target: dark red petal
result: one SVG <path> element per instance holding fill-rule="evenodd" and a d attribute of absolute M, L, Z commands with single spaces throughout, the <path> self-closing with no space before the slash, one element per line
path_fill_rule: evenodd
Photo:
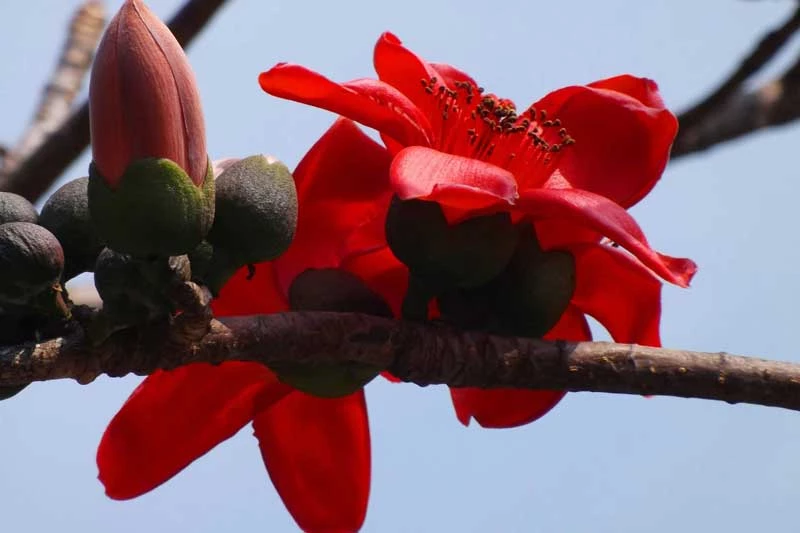
<path fill-rule="evenodd" d="M 437 201 L 445 207 L 467 210 L 477 210 L 495 206 L 508 207 L 513 201 L 517 194 L 516 181 L 513 175 L 505 169 L 479 160 L 445 153 L 427 147 L 413 146 L 405 149 L 395 156 L 390 167 L 390 175 L 393 188 L 398 196 L 403 199 L 415 198 Z"/>
<path fill-rule="evenodd" d="M 241 268 L 234 275 L 222 288 L 218 297 L 212 301 L 212 310 L 216 316 L 243 316 L 257 314 L 266 314 L 284 311 L 288 309 L 288 303 L 283 293 L 279 290 L 272 263 L 267 262 L 254 265 L 255 270 L 252 278 L 248 268 Z"/>
<path fill-rule="evenodd" d="M 390 156 L 385 149 L 365 135 L 352 121 L 340 118 L 312 148 L 299 164 L 295 172 L 300 205 L 298 223 L 295 239 L 287 252 L 275 260 L 273 264 L 281 289 L 285 295 L 292 280 L 300 273 L 309 268 L 339 267 L 342 262 L 352 255 L 360 255 L 386 246 L 384 227 L 386 214 L 392 194 L 388 174 Z"/>
<path fill-rule="evenodd" d="M 558 163 L 558 171 L 551 176 L 544 186 L 557 188 L 570 187 L 587 190 L 605 196 L 626 208 L 640 201 L 657 183 L 667 163 L 671 146 L 677 131 L 678 123 L 674 115 L 664 107 L 653 81 L 626 76 L 600 82 L 595 86 L 577 86 L 564 88 L 549 94 L 534 105 L 538 109 L 545 109 L 551 118 L 558 118 L 576 143 L 564 149 Z"/>
<path fill-rule="evenodd" d="M 303 103 L 331 111 L 349 118 L 388 135 L 404 145 L 430 145 L 432 137 L 430 124 L 427 119 L 406 96 L 390 85 L 378 80 L 368 79 L 356 80 L 340 84 L 332 81 L 315 72 L 298 65 L 282 63 L 259 75 L 259 83 L 264 91 L 275 96 Z"/>
<path fill-rule="evenodd" d="M 660 346 L 659 325 L 661 310 L 661 282 L 647 269 L 628 254 L 608 246 L 598 244 L 573 246 L 568 248 L 576 260 L 576 289 L 572 301 L 574 305 L 603 324 L 616 342 L 631 343 L 652 346 Z"/>
<path fill-rule="evenodd" d="M 688 259 L 671 257 L 656 252 L 651 249 L 641 229 L 633 218 L 621 207 L 605 197 L 586 191 L 574 189 L 540 189 L 524 191 L 517 202 L 519 209 L 536 219 L 561 218 L 570 219 L 598 232 L 612 240 L 635 255 L 641 262 L 664 279 L 682 287 L 687 287 L 697 268 L 694 262 Z"/>
<path fill-rule="evenodd" d="M 474 418 L 484 428 L 507 428 L 520 426 L 537 420 L 551 410 L 565 395 L 565 391 L 508 389 L 451 388 L 451 395 L 457 417 L 462 424 L 469 425 L 470 419 Z M 571 306 L 545 338 L 575 341 L 591 340 L 591 333 L 583 314 Z"/>
<path fill-rule="evenodd" d="M 368 419 L 364 394 L 363 390 L 343 398 L 323 399 L 297 392 L 259 413 L 253 423 L 264 462 L 275 487 L 298 525 L 307 533 L 341 533 L 358 531 L 365 519 L 370 486 L 370 443 Z"/>
<path fill-rule="evenodd" d="M 157 371 L 139 385 L 107 427 L 98 448 L 97 459 L 100 480 L 104 485 L 108 496 L 115 499 L 129 499 L 148 492 L 166 481 L 221 442 L 231 437 L 254 417 L 256 398 L 269 394 L 275 401 L 291 390 L 277 380 L 267 368 L 260 364 L 231 362 L 216 366 L 205 364 L 193 364 L 169 372 Z"/>

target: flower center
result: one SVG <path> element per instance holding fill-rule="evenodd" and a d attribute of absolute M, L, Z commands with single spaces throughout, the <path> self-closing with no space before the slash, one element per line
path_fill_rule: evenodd
<path fill-rule="evenodd" d="M 553 166 L 564 150 L 575 142 L 558 118 L 548 117 L 546 110 L 530 107 L 519 115 L 512 101 L 484 93 L 484 89 L 467 82 L 455 82 L 455 90 L 449 88 L 434 78 L 421 80 L 422 89 L 430 96 L 430 107 L 426 109 L 434 130 L 438 133 L 434 148 L 451 154 L 474 158 L 494 164 L 510 171 L 517 177 L 518 182 L 522 179 L 529 183 L 538 175 L 544 180 L 552 172 Z"/>

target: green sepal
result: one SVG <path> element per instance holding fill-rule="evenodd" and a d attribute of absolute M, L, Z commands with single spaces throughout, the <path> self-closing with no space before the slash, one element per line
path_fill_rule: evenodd
<path fill-rule="evenodd" d="M 460 287 L 475 287 L 486 283 L 504 270 L 514 251 L 517 238 L 509 213 L 497 213 L 474 217 L 453 225 L 448 224 L 441 207 L 438 203 L 419 200 L 400 200 L 395 197 L 390 206 L 386 222 L 386 235 L 388 244 L 396 257 L 408 267 L 412 274 L 433 287 L 443 288 Z"/>
<path fill-rule="evenodd" d="M 38 214 L 34 206 L 25 198 L 15 193 L 0 191 L 0 224 L 11 222 L 21 222 L 38 223 Z"/>
<path fill-rule="evenodd" d="M 90 166 L 88 194 L 91 217 L 98 235 L 107 246 L 115 251 L 141 257 L 183 255 L 194 249 L 207 234 L 214 220 L 214 181 L 212 167 L 209 161 L 205 178 L 201 187 L 197 187 L 182 168 L 169 159 L 146 158 L 132 162 L 125 171 L 116 189 L 111 189 L 99 173 L 93 162 Z"/>
<path fill-rule="evenodd" d="M 68 182 L 53 193 L 44 205 L 39 220 L 39 224 L 51 231 L 58 239 L 64 251 L 65 261 L 63 280 L 66 281 L 84 272 L 92 272 L 98 255 L 104 246 L 97 232 L 90 216 L 88 202 L 88 177 L 82 177 Z"/>
<path fill-rule="evenodd" d="M 298 207 L 296 187 L 292 174 L 284 164 L 261 155 L 255 155 L 235 162 L 221 173 L 216 180 L 216 217 L 207 238 L 216 249 L 224 248 L 228 255 L 238 266 L 272 260 L 285 252 L 293 240 L 296 228 Z"/>
<path fill-rule="evenodd" d="M 539 338 L 554 327 L 568 307 L 575 289 L 575 261 L 570 253 L 563 251 L 542 251 L 531 223 L 519 224 L 520 238 L 514 254 L 506 269 L 498 277 L 482 287 L 451 290 L 439 296 L 438 303 L 443 319 L 465 329 L 481 329 L 500 334 Z"/>
<path fill-rule="evenodd" d="M 355 312 L 380 316 L 392 317 L 391 310 L 382 297 L 373 291 L 356 276 L 343 270 L 329 268 L 307 270 L 296 277 L 289 289 L 290 308 L 294 311 L 310 311 Z M 384 368 L 357 362 L 347 361 L 339 363 L 319 363 L 315 364 L 284 362 L 269 365 L 280 380 L 301 391 L 315 396 L 329 398 L 346 396 L 357 391 L 378 375 Z"/>
<path fill-rule="evenodd" d="M 53 234 L 45 228 L 29 222 L 13 222 L 0 225 L 0 302 L 37 308 L 51 295 L 55 298 L 54 291 L 60 291 L 60 280 L 64 266 L 63 251 L 59 242 Z M 48 305 L 42 310 L 48 312 L 53 309 Z"/>

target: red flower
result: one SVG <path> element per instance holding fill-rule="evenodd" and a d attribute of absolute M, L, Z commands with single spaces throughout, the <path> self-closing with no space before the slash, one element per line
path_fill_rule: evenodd
<path fill-rule="evenodd" d="M 653 81 L 624 75 L 583 86 L 570 86 L 550 93 L 520 114 L 510 101 L 485 93 L 470 76 L 449 65 L 428 63 L 403 46 L 395 36 L 387 32 L 377 41 L 373 60 L 379 79 L 361 79 L 339 84 L 299 65 L 280 64 L 259 76 L 260 85 L 268 93 L 333 111 L 379 131 L 392 158 L 390 174 L 393 191 L 402 199 L 417 198 L 439 202 L 451 222 L 495 211 L 510 211 L 515 220 L 531 219 L 544 250 L 568 250 L 576 259 L 577 288 L 561 323 L 571 324 L 569 340 L 589 339 L 584 313 L 597 318 L 617 341 L 659 346 L 660 283 L 653 275 L 686 287 L 697 269 L 693 262 L 653 252 L 637 222 L 625 211 L 650 192 L 664 170 L 677 128 L 677 119 L 665 108 Z M 472 416 L 483 426 L 505 427 L 528 423 L 550 410 L 564 395 L 559 391 L 453 389 L 452 394 L 458 418 L 466 424 Z M 609 246 L 604 236 L 629 252 Z M 565 331 L 557 326 L 548 336 Z"/>
<path fill-rule="evenodd" d="M 199 363 L 168 372 L 158 371 L 144 380 L 109 424 L 98 449 L 99 476 L 109 496 L 116 499 L 133 498 L 157 487 L 251 421 L 270 477 L 288 509 L 302 529 L 311 532 L 358 531 L 365 517 L 370 481 L 370 441 L 364 390 L 342 398 L 323 399 L 303 394 L 282 383 L 264 365 L 249 363 L 226 363 L 217 367 Z M 287 290 L 293 277 L 310 267 L 341 267 L 357 275 L 397 309 L 404 289 L 403 269 L 386 248 L 380 231 L 391 194 L 388 178 L 389 157 L 384 149 L 364 135 L 351 121 L 338 120 L 307 154 L 294 173 L 301 204 L 296 239 L 286 254 L 274 262 L 257 264 L 255 277 L 248 281 L 246 271 L 239 272 L 223 288 L 213 307 L 217 317 L 288 311 Z"/>

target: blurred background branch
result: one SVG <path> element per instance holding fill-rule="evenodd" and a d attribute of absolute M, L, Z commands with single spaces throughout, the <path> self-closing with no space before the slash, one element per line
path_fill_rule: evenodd
<path fill-rule="evenodd" d="M 800 29 L 800 2 L 792 14 L 783 24 L 766 34 L 733 72 L 718 87 L 692 107 L 678 115 L 680 129 L 672 150 L 672 159 L 695 153 L 757 131 L 763 128 L 785 124 L 800 117 L 800 57 L 779 77 L 750 90 L 744 87 L 745 82 L 758 72 L 777 55 Z"/>
<path fill-rule="evenodd" d="M 10 174 L 54 133 L 64 122 L 70 113 L 73 102 L 79 92 L 86 74 L 91 65 L 95 50 L 105 25 L 105 8 L 101 0 L 86 0 L 77 9 L 69 25 L 67 38 L 63 46 L 60 58 L 48 82 L 32 120 L 14 148 L 10 149 L 3 159 L 1 170 L 4 175 Z"/>

